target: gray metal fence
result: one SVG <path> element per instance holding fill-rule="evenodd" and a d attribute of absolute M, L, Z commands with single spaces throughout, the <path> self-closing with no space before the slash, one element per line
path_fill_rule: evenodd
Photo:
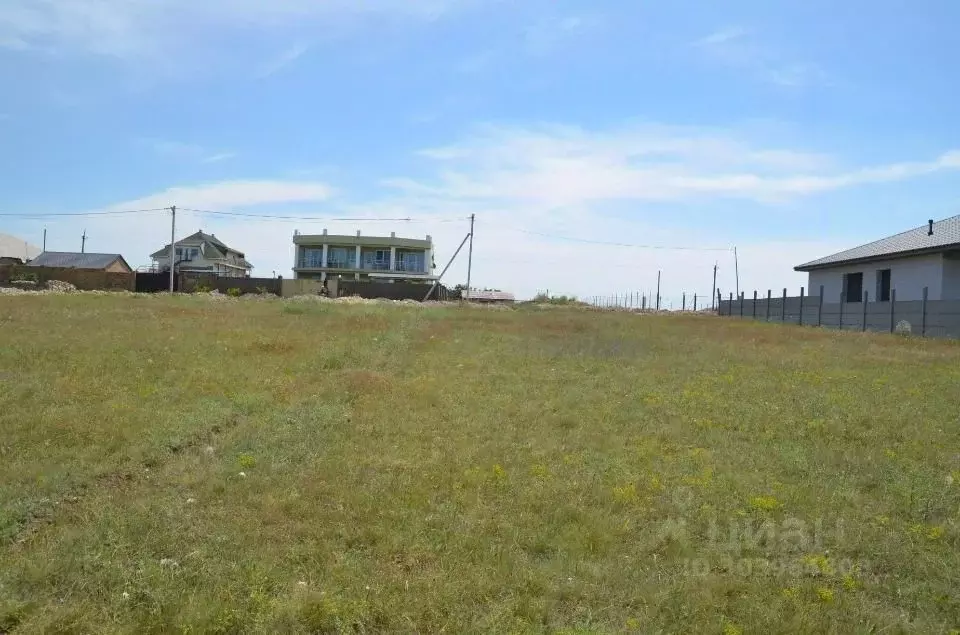
<path fill-rule="evenodd" d="M 769 291 L 761 295 L 755 292 L 749 296 L 742 292 L 738 299 L 731 294 L 725 299 L 718 297 L 718 313 L 723 316 L 857 331 L 895 332 L 903 321 L 908 323 L 911 334 L 932 337 L 960 338 L 960 300 L 927 300 L 928 290 L 924 289 L 923 300 L 896 301 L 896 290 L 891 290 L 891 301 L 873 302 L 866 292 L 861 302 L 846 302 L 841 296 L 832 301 L 823 297 L 821 287 L 819 295 L 806 296 L 803 289 L 800 296 L 786 296 L 786 289 L 778 296 Z"/>

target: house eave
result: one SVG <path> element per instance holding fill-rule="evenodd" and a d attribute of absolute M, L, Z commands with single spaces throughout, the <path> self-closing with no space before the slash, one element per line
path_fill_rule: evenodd
<path fill-rule="evenodd" d="M 806 263 L 795 267 L 794 270 L 798 272 L 808 272 L 868 263 L 901 259 L 947 252 L 960 249 L 960 242 L 946 245 L 884 254 L 873 255 L 865 257 L 841 260 L 818 264 Z"/>

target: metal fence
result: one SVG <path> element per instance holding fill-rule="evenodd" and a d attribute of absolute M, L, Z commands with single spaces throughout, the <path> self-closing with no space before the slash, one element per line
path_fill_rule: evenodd
<path fill-rule="evenodd" d="M 801 289 L 801 295 L 788 297 L 785 288 L 778 298 L 770 292 L 760 296 L 755 291 L 750 298 L 743 292 L 738 299 L 731 294 L 726 300 L 718 297 L 719 315 L 765 321 L 859 331 L 892 332 L 909 329 L 911 334 L 929 337 L 960 338 L 960 300 L 928 300 L 928 289 L 923 289 L 923 300 L 897 301 L 896 290 L 891 290 L 891 301 L 872 302 L 867 292 L 859 302 L 851 302 L 839 297 L 833 303 L 824 298 L 821 287 L 819 295 L 806 296 Z"/>

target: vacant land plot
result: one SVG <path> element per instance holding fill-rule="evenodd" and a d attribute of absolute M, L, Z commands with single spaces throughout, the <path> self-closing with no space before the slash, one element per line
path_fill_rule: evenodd
<path fill-rule="evenodd" d="M 565 308 L 497 310 L 261 301 L 67 295 L 0 298 L 0 632 L 383 632 L 689 632 L 694 633 L 855 632 L 949 632 L 960 627 L 960 347 L 951 342 L 819 331 L 694 316 L 642 316 Z"/>

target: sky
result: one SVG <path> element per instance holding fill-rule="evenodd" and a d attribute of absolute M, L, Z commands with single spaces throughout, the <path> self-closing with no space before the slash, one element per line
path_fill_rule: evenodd
<path fill-rule="evenodd" d="M 439 268 L 444 267 L 476 219 L 472 283 L 529 297 L 540 290 L 586 298 L 653 291 L 660 271 L 665 304 L 679 304 L 681 293 L 711 295 L 714 264 L 722 294 L 740 290 L 799 290 L 806 277 L 792 270 L 798 264 L 960 212 L 960 126 L 955 60 L 960 58 L 960 4 L 950 0 L 849 0 L 609 1 L 524 0 L 3 0 L 0 12 L 0 231 L 40 245 L 46 228 L 48 250 L 79 251 L 84 232 L 88 251 L 120 253 L 136 268 L 170 240 L 169 211 L 67 217 L 62 214 L 177 208 L 177 237 L 203 229 L 247 254 L 257 276 L 292 275 L 294 231 L 433 236 Z M 459 256 L 444 279 L 450 285 L 467 282 L 467 257 Z"/>

